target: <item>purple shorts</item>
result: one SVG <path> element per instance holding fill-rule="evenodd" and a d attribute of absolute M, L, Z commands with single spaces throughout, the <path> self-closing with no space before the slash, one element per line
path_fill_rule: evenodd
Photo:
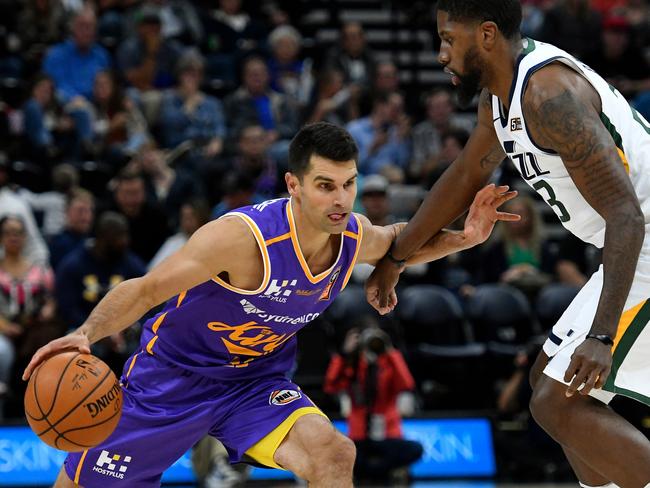
<path fill-rule="evenodd" d="M 105 442 L 95 448 L 79 453 L 69 453 L 63 465 L 70 479 L 86 488 L 115 486 L 139 488 L 159 486 L 162 473 L 205 435 L 209 434 L 220 440 L 229 452 L 231 463 L 243 461 L 247 450 L 274 430 L 297 409 L 314 406 L 310 399 L 302 393 L 296 384 L 282 376 L 273 376 L 243 381 L 220 381 L 187 371 L 144 352 L 139 352 L 133 365 L 131 359 L 127 361 L 121 381 L 124 386 L 123 413 L 117 428 Z"/>

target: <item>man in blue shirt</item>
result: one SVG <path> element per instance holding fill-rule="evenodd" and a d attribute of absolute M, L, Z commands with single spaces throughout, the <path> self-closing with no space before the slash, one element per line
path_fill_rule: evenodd
<path fill-rule="evenodd" d="M 403 110 L 403 98 L 398 92 L 388 93 L 379 93 L 374 96 L 372 112 L 369 116 L 352 121 L 348 124 L 347 129 L 353 137 L 359 148 L 359 171 L 364 175 L 382 173 L 392 181 L 401 181 L 403 177 L 403 170 L 409 161 L 410 153 L 410 146 L 408 138 L 410 124 Z"/>
<path fill-rule="evenodd" d="M 43 62 L 43 70 L 51 76 L 55 83 L 58 98 L 64 103 L 72 102 L 77 97 L 82 97 L 87 100 L 91 99 L 95 77 L 98 72 L 109 68 L 111 64 L 110 57 L 107 51 L 96 43 L 96 17 L 94 11 L 89 7 L 85 7 L 73 17 L 70 24 L 71 38 L 61 43 L 54 45 L 48 52 Z"/>

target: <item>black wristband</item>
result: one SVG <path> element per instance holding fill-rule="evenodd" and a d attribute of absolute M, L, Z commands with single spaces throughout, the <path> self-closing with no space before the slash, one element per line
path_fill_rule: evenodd
<path fill-rule="evenodd" d="M 397 259 L 392 255 L 392 251 L 394 246 L 394 240 L 386 254 L 386 255 L 391 262 L 400 269 L 406 266 L 406 259 L 402 259 L 402 260 Z"/>
<path fill-rule="evenodd" d="M 601 342 L 606 345 L 610 346 L 614 346 L 614 342 L 611 336 L 604 334 L 588 334 L 585 339 L 595 339 Z"/>

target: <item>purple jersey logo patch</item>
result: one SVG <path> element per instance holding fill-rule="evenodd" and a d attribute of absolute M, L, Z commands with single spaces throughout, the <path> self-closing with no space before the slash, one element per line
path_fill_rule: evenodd
<path fill-rule="evenodd" d="M 299 391 L 293 390 L 274 390 L 271 394 L 268 402 L 272 405 L 286 405 L 296 400 L 300 399 L 302 395 Z"/>

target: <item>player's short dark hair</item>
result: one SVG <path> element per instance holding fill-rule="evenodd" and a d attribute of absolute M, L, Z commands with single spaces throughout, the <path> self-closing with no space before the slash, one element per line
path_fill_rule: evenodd
<path fill-rule="evenodd" d="M 301 178 L 308 170 L 312 154 L 337 162 L 358 161 L 358 149 L 353 137 L 344 129 L 329 122 L 317 122 L 303 127 L 292 140 L 289 149 L 289 156 L 288 167 L 290 172 Z"/>
<path fill-rule="evenodd" d="M 437 8 L 446 12 L 449 14 L 450 20 L 455 21 L 471 20 L 480 22 L 489 21 L 494 22 L 505 37 L 509 39 L 516 39 L 520 34 L 520 27 L 522 20 L 522 8 L 519 0 L 439 0 Z"/>

